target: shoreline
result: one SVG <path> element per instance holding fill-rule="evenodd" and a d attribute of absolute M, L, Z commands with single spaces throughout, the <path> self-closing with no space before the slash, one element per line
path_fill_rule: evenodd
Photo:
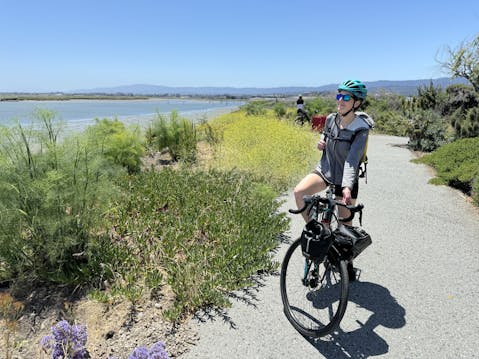
<path fill-rule="evenodd" d="M 0 125 L 8 127 L 19 121 L 25 126 L 35 123 L 34 113 L 36 109 L 43 108 L 53 112 L 57 121 L 62 124 L 66 131 L 80 131 L 95 123 L 95 119 L 116 119 L 127 124 L 137 125 L 144 128 L 159 114 L 167 117 L 175 110 L 181 117 L 185 117 L 196 123 L 208 121 L 217 116 L 237 110 L 246 103 L 246 101 L 217 99 L 202 100 L 198 98 L 191 99 L 181 98 L 172 99 L 162 98 L 150 98 L 148 99 L 130 99 L 126 101 L 113 101 L 109 99 L 99 100 L 73 99 L 69 101 L 8 101 L 0 102 Z"/>
<path fill-rule="evenodd" d="M 150 95 L 106 94 L 73 94 L 69 95 L 65 94 L 27 94 L 5 93 L 0 93 L 0 102 L 40 101 L 67 101 L 78 100 L 101 101 L 110 100 L 117 101 L 129 100 L 127 101 L 140 100 L 154 100 L 158 99 L 173 100 L 209 100 L 213 101 L 236 100 L 245 100 L 249 97 L 243 96 L 211 95 L 170 95 L 166 94 L 160 95 Z"/>

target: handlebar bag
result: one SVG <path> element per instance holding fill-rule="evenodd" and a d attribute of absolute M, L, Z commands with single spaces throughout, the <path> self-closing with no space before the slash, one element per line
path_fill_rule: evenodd
<path fill-rule="evenodd" d="M 356 227 L 347 225 L 341 225 L 335 230 L 334 234 L 335 240 L 343 252 L 348 253 L 350 257 L 355 258 L 367 248 L 372 242 L 370 235 L 366 231 L 360 227 Z"/>
<path fill-rule="evenodd" d="M 330 230 L 326 228 L 323 224 L 313 220 L 306 224 L 301 235 L 301 246 L 303 254 L 306 258 L 313 260 L 318 260 L 321 262 L 323 261 L 329 250 L 332 243 L 333 238 Z"/>

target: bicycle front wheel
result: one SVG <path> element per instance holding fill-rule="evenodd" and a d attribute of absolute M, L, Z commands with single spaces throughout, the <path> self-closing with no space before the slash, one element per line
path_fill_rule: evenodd
<path fill-rule="evenodd" d="M 348 287 L 347 262 L 342 260 L 336 265 L 331 264 L 327 259 L 322 263 L 316 263 L 306 259 L 302 253 L 299 237 L 290 247 L 286 253 L 281 267 L 280 286 L 285 315 L 294 328 L 304 336 L 313 337 L 320 337 L 331 333 L 339 324 L 345 312 L 348 299 Z"/>
<path fill-rule="evenodd" d="M 299 116 L 296 116 L 294 123 L 295 121 L 295 124 L 302 126 L 304 125 L 304 117 L 301 115 L 297 115 Z"/>

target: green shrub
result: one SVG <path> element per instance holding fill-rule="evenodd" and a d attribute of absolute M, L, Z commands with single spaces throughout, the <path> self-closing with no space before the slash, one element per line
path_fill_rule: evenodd
<path fill-rule="evenodd" d="M 451 121 L 454 125 L 456 138 L 464 138 L 475 137 L 479 136 L 479 107 L 477 107 L 468 109 L 465 114 L 462 111 L 458 110 L 451 116 Z"/>
<path fill-rule="evenodd" d="M 445 145 L 433 152 L 420 158 L 415 160 L 415 162 L 428 164 L 434 167 L 437 171 L 437 178 L 433 179 L 431 183 L 440 184 L 445 184 L 459 189 L 468 194 L 472 195 L 475 200 L 479 203 L 478 181 L 479 177 L 479 137 L 458 140 L 454 142 Z"/>
<path fill-rule="evenodd" d="M 472 86 L 461 84 L 457 84 L 446 87 L 446 96 L 441 105 L 443 115 L 447 116 L 451 115 L 459 110 L 459 112 L 464 114 L 468 109 L 474 108 L 479 105 L 479 94 L 475 92 Z"/>
<path fill-rule="evenodd" d="M 267 110 L 267 103 L 264 101 L 251 101 L 242 107 L 248 116 L 260 116 L 266 114 Z"/>
<path fill-rule="evenodd" d="M 387 111 L 380 114 L 376 115 L 376 113 L 369 113 L 375 121 L 375 130 L 378 132 L 396 136 L 406 136 L 408 129 L 409 125 L 409 121 L 407 117 L 398 112 Z"/>
<path fill-rule="evenodd" d="M 155 146 L 158 151 L 167 150 L 173 160 L 176 161 L 182 160 L 188 162 L 194 162 L 197 158 L 197 137 L 196 126 L 188 119 L 184 118 L 180 118 L 177 111 L 172 111 L 169 118 L 158 113 L 156 118 L 151 124 L 147 131 L 147 140 L 150 145 Z"/>
<path fill-rule="evenodd" d="M 431 110 L 427 111 L 421 111 L 417 111 L 412 113 L 410 126 L 407 133 L 409 137 L 408 146 L 414 150 L 417 150 L 429 152 L 433 151 L 447 142 L 447 138 L 446 131 L 447 127 L 445 119 L 436 112 Z"/>
<path fill-rule="evenodd" d="M 94 142 L 94 146 L 100 148 L 105 157 L 114 164 L 120 165 L 126 168 L 129 173 L 134 173 L 139 171 L 141 166 L 141 159 L 144 154 L 143 140 L 139 128 L 127 129 L 123 123 L 117 120 L 101 119 L 103 120 L 95 119 L 95 125 L 89 127 L 86 132 L 89 140 Z"/>
<path fill-rule="evenodd" d="M 330 98 L 318 97 L 313 99 L 308 99 L 305 103 L 305 107 L 308 113 L 313 114 L 326 115 L 332 112 L 336 111 L 336 105 L 335 101 L 332 97 Z"/>
<path fill-rule="evenodd" d="M 282 102 L 277 102 L 273 107 L 274 112 L 277 118 L 283 118 L 285 117 L 287 113 L 287 109 L 286 105 Z"/>
<path fill-rule="evenodd" d="M 271 251 L 279 244 L 278 235 L 288 227 L 286 217 L 277 211 L 280 204 L 275 200 L 277 193 L 254 182 L 250 175 L 236 171 L 222 172 L 216 170 L 206 171 L 195 171 L 186 166 L 176 170 L 165 168 L 159 172 L 151 171 L 144 172 L 132 178 L 126 185 L 123 192 L 129 194 L 112 208 L 110 220 L 115 224 L 118 245 L 125 246 L 130 253 L 129 259 L 118 264 L 116 273 L 130 273 L 131 282 L 140 282 L 153 271 L 163 268 L 164 278 L 155 274 L 159 280 L 147 282 L 155 286 L 168 284 L 175 294 L 175 306 L 169 310 L 168 315 L 171 319 L 177 319 L 183 314 L 193 312 L 204 305 L 223 306 L 227 303 L 225 293 L 248 285 L 252 275 L 260 271 L 271 271 L 277 267 L 272 261 Z"/>

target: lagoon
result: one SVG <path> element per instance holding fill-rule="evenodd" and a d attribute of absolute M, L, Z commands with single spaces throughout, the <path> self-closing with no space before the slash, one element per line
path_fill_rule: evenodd
<path fill-rule="evenodd" d="M 95 118 L 101 119 L 106 118 L 112 119 L 116 118 L 123 122 L 146 127 L 157 114 L 167 115 L 176 110 L 181 116 L 197 121 L 208 119 L 217 115 L 235 110 L 246 102 L 235 100 L 205 100 L 183 99 L 145 99 L 143 100 L 77 100 L 55 101 L 0 101 L 0 125 L 9 126 L 19 121 L 24 125 L 31 123 L 34 118 L 33 114 L 36 109 L 49 110 L 56 114 L 56 119 L 63 121 L 67 130 L 81 130 L 94 123 Z"/>

